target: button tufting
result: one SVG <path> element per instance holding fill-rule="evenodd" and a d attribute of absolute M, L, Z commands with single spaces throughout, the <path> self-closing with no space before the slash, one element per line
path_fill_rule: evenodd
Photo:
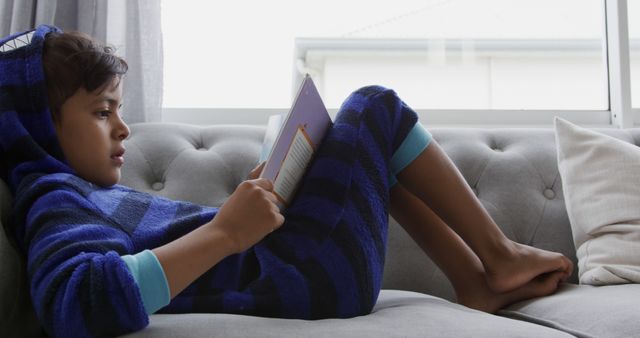
<path fill-rule="evenodd" d="M 158 191 L 163 189 L 164 187 L 164 183 L 160 182 L 156 182 L 152 184 L 152 189 Z"/>
<path fill-rule="evenodd" d="M 553 199 L 555 196 L 555 192 L 553 190 L 549 189 L 545 189 L 545 191 L 543 193 L 545 197 L 549 199 Z"/>
<path fill-rule="evenodd" d="M 206 151 L 209 149 L 205 147 L 200 147 L 196 149 L 199 151 Z"/>
<path fill-rule="evenodd" d="M 487 144 L 491 150 L 497 151 L 501 151 L 500 147 L 498 146 L 497 142 L 494 141 L 496 140 L 492 140 L 489 144 Z"/>

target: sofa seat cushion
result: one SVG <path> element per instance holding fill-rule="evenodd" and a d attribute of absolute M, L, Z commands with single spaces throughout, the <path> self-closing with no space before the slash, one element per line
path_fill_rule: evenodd
<path fill-rule="evenodd" d="M 308 337 L 492 337 L 572 337 L 565 333 L 554 329 L 475 311 L 439 298 L 409 291 L 383 290 L 373 311 L 370 315 L 348 319 L 329 319 L 312 321 L 254 317 L 225 314 L 212 314 L 152 315 L 150 325 L 144 330 L 125 336 L 129 337 Z"/>
<path fill-rule="evenodd" d="M 501 311 L 499 314 L 512 318 L 531 322 L 564 331 L 579 337 L 637 337 L 640 330 L 640 285 L 634 284 L 600 286 L 564 284 L 555 295 L 517 303 Z"/>

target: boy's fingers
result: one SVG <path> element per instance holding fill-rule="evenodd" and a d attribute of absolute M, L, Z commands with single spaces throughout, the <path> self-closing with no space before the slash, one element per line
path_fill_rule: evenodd
<path fill-rule="evenodd" d="M 264 167 L 266 162 L 264 161 L 251 171 L 249 175 L 249 179 L 257 179 L 261 173 Z"/>
<path fill-rule="evenodd" d="M 252 180 L 256 185 L 268 191 L 272 192 L 273 190 L 273 183 L 269 180 L 265 178 L 260 178 Z"/>
<path fill-rule="evenodd" d="M 253 173 L 257 173 L 261 172 L 264 167 L 266 162 L 262 161 L 264 162 L 262 162 L 252 170 Z"/>
<path fill-rule="evenodd" d="M 277 222 L 276 226 L 274 230 L 280 228 L 284 223 L 285 219 L 283 215 L 279 213 L 277 215 Z"/>
<path fill-rule="evenodd" d="M 274 207 L 280 210 L 279 205 L 280 202 L 277 197 L 275 193 L 273 192 L 272 191 L 269 195 L 269 201 L 273 203 Z"/>

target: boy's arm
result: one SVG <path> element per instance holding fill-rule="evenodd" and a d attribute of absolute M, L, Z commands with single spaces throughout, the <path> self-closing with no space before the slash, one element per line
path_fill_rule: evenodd
<path fill-rule="evenodd" d="M 169 286 L 171 298 L 175 296 L 201 275 L 227 256 L 247 250 L 268 234 L 282 225 L 284 219 L 277 206 L 277 199 L 272 193 L 273 185 L 267 179 L 257 179 L 242 182 L 227 201 L 222 206 L 213 220 L 178 239 L 153 250 L 165 273 Z"/>
<path fill-rule="evenodd" d="M 130 237 L 122 228 L 103 216 L 94 205 L 74 190 L 57 189 L 54 184 L 54 190 L 34 190 L 33 199 L 24 197 L 21 203 L 28 207 L 26 218 L 18 234 L 19 240 L 28 252 L 28 270 L 33 303 L 38 316 L 49 335 L 54 337 L 89 336 L 115 336 L 141 329 L 148 325 L 148 317 L 138 288 L 127 265 L 118 253 L 131 252 L 133 247 Z M 282 224 L 283 218 L 275 204 L 270 182 L 263 179 L 242 182 L 211 222 L 176 240 L 153 250 L 165 273 L 172 298 L 199 276 L 229 254 L 244 251 Z"/>
<path fill-rule="evenodd" d="M 167 305 L 169 301 L 201 275 L 229 255 L 243 251 L 263 237 L 282 223 L 278 218 L 279 213 L 274 213 L 270 205 L 276 201 L 273 195 L 262 193 L 271 187 L 267 180 L 261 180 L 239 186 L 227 203 L 220 209 L 218 215 L 211 221 L 176 240 L 151 251 L 146 250 L 134 255 L 126 255 L 122 258 L 127 264 L 140 290 L 146 312 L 150 314 Z M 249 176 L 258 175 L 262 166 L 257 166 Z M 243 243 L 239 243 L 233 238 L 243 238 Z M 274 219 L 275 223 L 268 220 Z"/>
<path fill-rule="evenodd" d="M 151 251 L 145 250 L 134 255 L 126 255 L 122 257 L 132 274 L 139 289 L 146 312 L 150 314 L 167 305 L 169 301 L 201 275 L 229 255 L 243 251 L 281 224 L 284 218 L 271 206 L 277 201 L 270 192 L 271 186 L 267 180 L 254 180 L 254 181 L 240 185 L 236 191 L 213 220 L 176 240 Z M 257 176 L 263 165 L 254 169 L 249 176 Z"/>

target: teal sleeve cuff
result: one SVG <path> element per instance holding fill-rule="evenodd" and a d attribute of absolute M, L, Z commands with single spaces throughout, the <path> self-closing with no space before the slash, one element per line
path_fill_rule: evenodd
<path fill-rule="evenodd" d="M 125 255 L 121 257 L 127 265 L 137 284 L 141 294 L 143 303 L 147 314 L 151 314 L 170 303 L 170 293 L 168 283 L 162 266 L 153 252 L 148 249 L 134 255 Z"/>
<path fill-rule="evenodd" d="M 421 153 L 426 149 L 431 142 L 432 136 L 422 124 L 418 121 L 409 132 L 401 144 L 392 156 L 391 161 L 391 172 L 389 176 L 390 187 L 397 183 L 396 175 L 412 162 Z"/>

